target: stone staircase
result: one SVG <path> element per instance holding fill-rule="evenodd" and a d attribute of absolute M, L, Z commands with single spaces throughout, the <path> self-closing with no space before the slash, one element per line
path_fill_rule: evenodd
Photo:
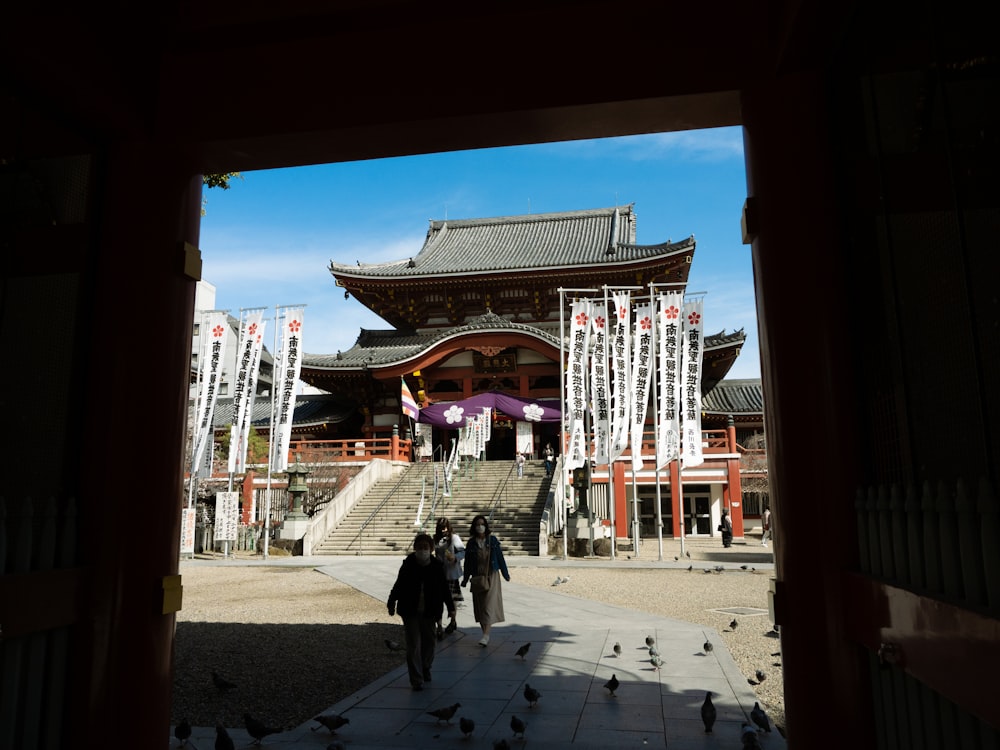
<path fill-rule="evenodd" d="M 425 503 L 420 519 L 426 532 L 433 535 L 435 520 L 445 515 L 451 520 L 453 529 L 466 541 L 472 518 L 479 514 L 489 515 L 495 500 L 499 498 L 491 522 L 492 531 L 501 542 L 505 555 L 539 555 L 539 524 L 552 480 L 545 476 L 544 462 L 526 461 L 523 478 L 517 478 L 512 461 L 478 461 L 471 472 L 463 468 L 457 472 L 451 498 L 437 498 L 436 506 L 432 508 L 434 464 L 414 464 L 398 477 L 377 483 L 359 500 L 338 526 L 313 548 L 314 555 L 385 555 L 402 556 L 409 552 L 414 536 L 423 529 L 415 525 L 423 488 Z"/>

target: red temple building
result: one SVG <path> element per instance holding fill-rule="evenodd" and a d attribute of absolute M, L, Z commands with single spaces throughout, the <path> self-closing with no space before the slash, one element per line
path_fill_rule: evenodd
<path fill-rule="evenodd" d="M 395 327 L 390 330 L 363 330 L 351 350 L 327 356 L 305 356 L 301 379 L 356 405 L 356 415 L 335 425 L 340 437 L 390 435 L 401 423 L 400 378 L 404 379 L 420 405 L 464 403 L 485 394 L 502 394 L 519 399 L 560 400 L 564 355 L 559 338 L 569 296 L 601 297 L 609 290 L 630 289 L 634 299 L 646 298 L 658 284 L 683 289 L 695 257 L 695 239 L 639 245 L 634 205 L 609 208 L 491 218 L 432 221 L 422 249 L 410 258 L 377 264 L 331 262 L 330 270 L 338 286 Z M 595 466 L 589 500 L 599 523 L 616 518 L 616 538 L 628 539 L 637 512 L 641 536 L 656 535 L 656 500 L 659 496 L 666 536 L 681 535 L 680 518 L 685 518 L 685 535 L 714 535 L 722 508 L 731 510 L 736 536 L 743 536 L 738 450 L 733 414 L 712 413 L 705 421 L 706 463 L 681 475 L 676 468 L 655 472 L 651 462 L 631 478 L 631 450 L 614 465 Z M 528 422 L 513 409 L 493 411 L 492 436 L 485 449 L 485 459 L 510 460 L 516 449 L 538 458 L 547 443 L 559 453 L 563 442 L 560 421 Z M 705 336 L 701 390 L 704 398 L 721 382 L 738 355 L 745 338 L 742 331 Z M 436 448 L 446 447 L 458 429 L 418 422 L 413 427 L 422 455 L 433 456 Z M 642 452 L 652 453 L 653 407 L 647 411 L 648 438 Z M 683 497 L 683 512 L 675 512 L 675 497 Z M 615 512 L 608 505 L 614 496 Z"/>

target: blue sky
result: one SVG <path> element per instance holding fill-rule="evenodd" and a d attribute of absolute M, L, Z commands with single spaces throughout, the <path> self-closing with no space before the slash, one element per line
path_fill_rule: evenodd
<path fill-rule="evenodd" d="M 648 245 L 695 235 L 696 248 L 687 291 L 705 293 L 706 333 L 744 329 L 748 339 L 729 378 L 756 378 L 760 373 L 750 248 L 741 244 L 740 215 L 746 192 L 741 128 L 707 130 L 457 152 L 243 173 L 228 191 L 208 189 L 200 237 L 204 279 L 216 287 L 216 306 L 238 317 L 241 308 L 304 305 L 303 350 L 310 354 L 327 354 L 352 347 L 361 328 L 388 329 L 389 325 L 337 288 L 327 268 L 331 260 L 348 263 L 399 260 L 418 254 L 431 220 L 480 218 L 608 207 L 632 203 L 637 216 L 637 242 Z"/>

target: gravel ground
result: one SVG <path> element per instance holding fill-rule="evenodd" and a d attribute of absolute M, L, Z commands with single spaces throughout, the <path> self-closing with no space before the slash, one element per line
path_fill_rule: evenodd
<path fill-rule="evenodd" d="M 241 726 L 245 710 L 273 726 L 289 728 L 301 725 L 357 690 L 405 663 L 402 654 L 371 646 L 387 638 L 400 639 L 399 618 L 389 617 L 383 601 L 375 599 L 310 568 L 280 567 L 190 566 L 183 569 L 184 601 L 176 624 L 172 724 L 186 718 L 193 726 Z M 766 609 L 770 573 L 735 570 L 706 574 L 703 570 L 570 568 L 559 573 L 570 580 L 560 586 L 560 593 L 587 598 L 715 628 L 743 673 L 756 683 L 755 670 L 764 670 L 767 679 L 752 688 L 775 725 L 784 727 L 783 685 L 778 640 L 766 616 L 738 616 L 738 628 L 730 630 L 732 615 L 711 611 L 718 608 L 743 607 Z M 556 573 L 553 568 L 535 568 L 519 564 L 511 569 L 513 583 L 549 588 Z M 212 670 L 238 687 L 223 694 L 212 685 Z M 469 626 L 469 616 L 459 612 L 459 628 Z"/>

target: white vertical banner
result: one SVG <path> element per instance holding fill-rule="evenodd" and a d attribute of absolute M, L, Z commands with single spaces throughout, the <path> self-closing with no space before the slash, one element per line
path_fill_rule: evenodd
<path fill-rule="evenodd" d="M 680 457 L 680 431 L 679 410 L 681 387 L 680 375 L 682 326 L 681 321 L 683 298 L 681 292 L 670 292 L 659 296 L 658 364 L 659 408 L 657 450 L 657 468 L 661 468 L 670 461 Z"/>
<path fill-rule="evenodd" d="M 482 414 L 474 416 L 475 451 L 475 457 L 477 460 L 481 458 L 485 449 L 485 437 L 484 418 Z"/>
<path fill-rule="evenodd" d="M 531 422 L 523 421 L 517 421 L 515 424 L 515 433 L 516 451 L 523 454 L 529 455 L 533 455 L 533 427 Z"/>
<path fill-rule="evenodd" d="M 652 304 L 646 302 L 636 305 L 636 316 L 634 329 L 633 362 L 631 373 L 632 379 L 631 449 L 633 471 L 639 471 L 643 466 L 642 453 L 643 435 L 645 425 L 653 363 L 651 360 L 654 323 Z"/>
<path fill-rule="evenodd" d="M 219 541 L 235 541 L 237 537 L 239 492 L 234 491 L 216 493 L 216 501 L 214 525 L 214 540 Z"/>
<path fill-rule="evenodd" d="M 631 404 L 630 381 L 631 357 L 630 358 L 631 312 L 630 293 L 626 291 L 613 294 L 616 317 L 617 322 L 613 346 L 612 357 L 614 376 L 614 387 L 612 399 L 611 419 L 612 441 L 610 452 L 612 458 L 618 458 L 624 451 L 628 443 L 630 427 Z"/>
<path fill-rule="evenodd" d="M 482 407 L 483 413 L 484 443 L 488 443 L 490 441 L 492 434 L 492 417 L 493 407 Z"/>
<path fill-rule="evenodd" d="M 703 443 L 701 425 L 701 389 L 704 330 L 703 300 L 684 304 L 683 321 L 683 361 L 681 387 L 682 393 L 682 462 L 684 467 L 693 467 L 703 464 Z"/>
<path fill-rule="evenodd" d="M 195 446 L 192 463 L 192 473 L 196 475 L 203 471 L 202 464 L 206 448 L 211 451 L 214 440 L 213 419 L 223 367 L 223 361 L 228 337 L 229 327 L 225 312 L 213 312 L 208 315 L 207 326 L 203 323 L 200 329 L 203 343 L 200 366 L 200 384 L 197 419 L 194 436 Z"/>
<path fill-rule="evenodd" d="M 254 358 L 251 367 L 251 375 L 248 382 L 248 392 L 246 417 L 243 422 L 242 445 L 242 452 L 239 460 L 242 467 L 239 471 L 245 471 L 250 432 L 252 427 L 254 406 L 256 397 L 256 392 L 262 355 L 264 334 L 266 326 L 266 321 L 262 321 L 258 329 L 257 339 L 253 351 Z"/>
<path fill-rule="evenodd" d="M 197 509 L 193 507 L 182 508 L 181 540 L 180 545 L 180 554 L 193 554 L 195 546 L 196 526 L 196 515 Z"/>
<path fill-rule="evenodd" d="M 287 468 L 296 395 L 296 389 L 301 367 L 301 341 L 303 321 L 303 308 L 287 308 L 280 319 L 280 332 L 281 340 L 278 356 L 279 366 L 274 369 L 275 388 L 274 421 L 272 428 L 272 437 L 274 445 L 271 468 L 272 472 L 284 472 Z"/>
<path fill-rule="evenodd" d="M 240 337 L 237 352 L 237 368 L 233 394 L 233 422 L 231 426 L 228 465 L 228 473 L 239 473 L 244 471 L 247 449 L 244 435 L 248 435 L 248 425 L 252 418 L 252 409 L 253 391 L 256 380 L 254 373 L 255 364 L 259 363 L 259 357 L 255 356 L 255 348 L 259 349 L 262 338 L 262 325 L 263 311 L 257 310 L 241 315 Z"/>
<path fill-rule="evenodd" d="M 591 379 L 590 396 L 592 405 L 594 442 L 592 456 L 598 465 L 609 464 L 610 412 L 607 361 L 607 314 L 605 301 L 601 300 L 593 302 L 591 320 L 590 371 Z"/>
<path fill-rule="evenodd" d="M 587 358 L 591 301 L 587 298 L 572 302 L 571 313 L 569 359 L 566 374 L 566 401 L 564 413 L 570 415 L 567 430 L 569 434 L 569 445 L 564 461 L 565 468 L 570 470 L 584 465 L 587 458 L 585 429 L 585 411 L 587 407 Z"/>

